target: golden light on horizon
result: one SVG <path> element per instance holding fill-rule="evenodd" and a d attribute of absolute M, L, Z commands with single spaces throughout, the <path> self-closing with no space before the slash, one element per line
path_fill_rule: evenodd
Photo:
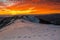
<path fill-rule="evenodd" d="M 55 14 L 56 13 L 60 14 L 60 3 L 59 3 L 59 0 L 58 1 L 54 1 L 54 0 L 32 0 L 32 2 L 31 1 L 23 0 L 24 2 L 21 4 L 21 2 L 20 1 L 14 2 L 14 3 L 11 3 L 11 5 L 9 4 L 9 2 L 7 2 L 8 4 L 5 3 L 6 5 L 5 5 L 1 3 L 1 5 L 3 5 L 3 6 L 0 6 L 0 15 L 35 15 L 36 14 L 37 15 Z M 8 5 L 7 7 L 6 5 Z M 32 2 L 33 2 L 33 3 Z M 34 2 L 35 2 L 35 3 Z M 40 2 L 40 3 L 39 3 Z M 33 3 L 34 3 L 34 4 Z M 35 3 L 36 3 L 36 4 Z M 12 5 L 13 4 L 13 5 Z"/>

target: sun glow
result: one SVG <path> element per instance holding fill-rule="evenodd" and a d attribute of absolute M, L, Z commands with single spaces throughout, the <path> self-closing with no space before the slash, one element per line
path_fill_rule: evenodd
<path fill-rule="evenodd" d="M 32 8 L 34 7 L 30 8 L 26 10 L 15 10 L 3 9 L 0 10 L 0 15 L 28 15 L 32 13 L 34 13 L 34 11 L 37 11 Z"/>
<path fill-rule="evenodd" d="M 0 15 L 46 15 L 46 14 L 55 14 L 56 13 L 60 14 L 60 3 L 57 2 L 56 4 L 55 1 L 54 2 L 52 1 L 49 2 L 49 1 L 43 0 L 43 1 L 42 0 L 39 1 L 39 0 L 32 0 L 32 2 L 30 1 L 25 0 L 25 1 L 23 0 L 25 2 L 21 3 L 20 1 L 17 1 L 17 2 L 8 1 L 6 0 L 5 2 L 7 3 L 0 2 Z M 9 3 L 9 2 L 11 2 Z M 11 5 L 10 4 L 11 3 Z M 7 1 L 7 2 L 6 1 Z"/>

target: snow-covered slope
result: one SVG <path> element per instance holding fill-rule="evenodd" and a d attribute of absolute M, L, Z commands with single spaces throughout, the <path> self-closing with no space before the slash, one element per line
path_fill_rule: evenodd
<path fill-rule="evenodd" d="M 0 40 L 60 40 L 60 26 L 53 25 L 49 24 L 51 25 L 47 24 L 49 25 L 45 24 L 42 24 L 34 23 L 27 21 L 20 19 L 22 20 L 17 20 L 12 24 L 8 26 L 7 26 L 4 28 L 0 30 Z"/>

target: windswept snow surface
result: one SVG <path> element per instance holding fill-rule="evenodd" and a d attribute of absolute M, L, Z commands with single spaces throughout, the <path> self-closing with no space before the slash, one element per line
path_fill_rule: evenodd
<path fill-rule="evenodd" d="M 22 20 L 17 20 L 12 24 L 8 26 L 7 26 L 4 28 L 0 30 L 0 40 L 60 40 L 60 26 L 56 25 L 46 24 L 42 24 L 34 23 L 27 21 L 20 19 Z"/>

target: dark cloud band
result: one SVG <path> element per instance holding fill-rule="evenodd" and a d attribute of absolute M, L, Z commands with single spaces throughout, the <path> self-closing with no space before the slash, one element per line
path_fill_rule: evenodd
<path fill-rule="evenodd" d="M 51 2 L 60 3 L 60 0 L 45 0 Z"/>

